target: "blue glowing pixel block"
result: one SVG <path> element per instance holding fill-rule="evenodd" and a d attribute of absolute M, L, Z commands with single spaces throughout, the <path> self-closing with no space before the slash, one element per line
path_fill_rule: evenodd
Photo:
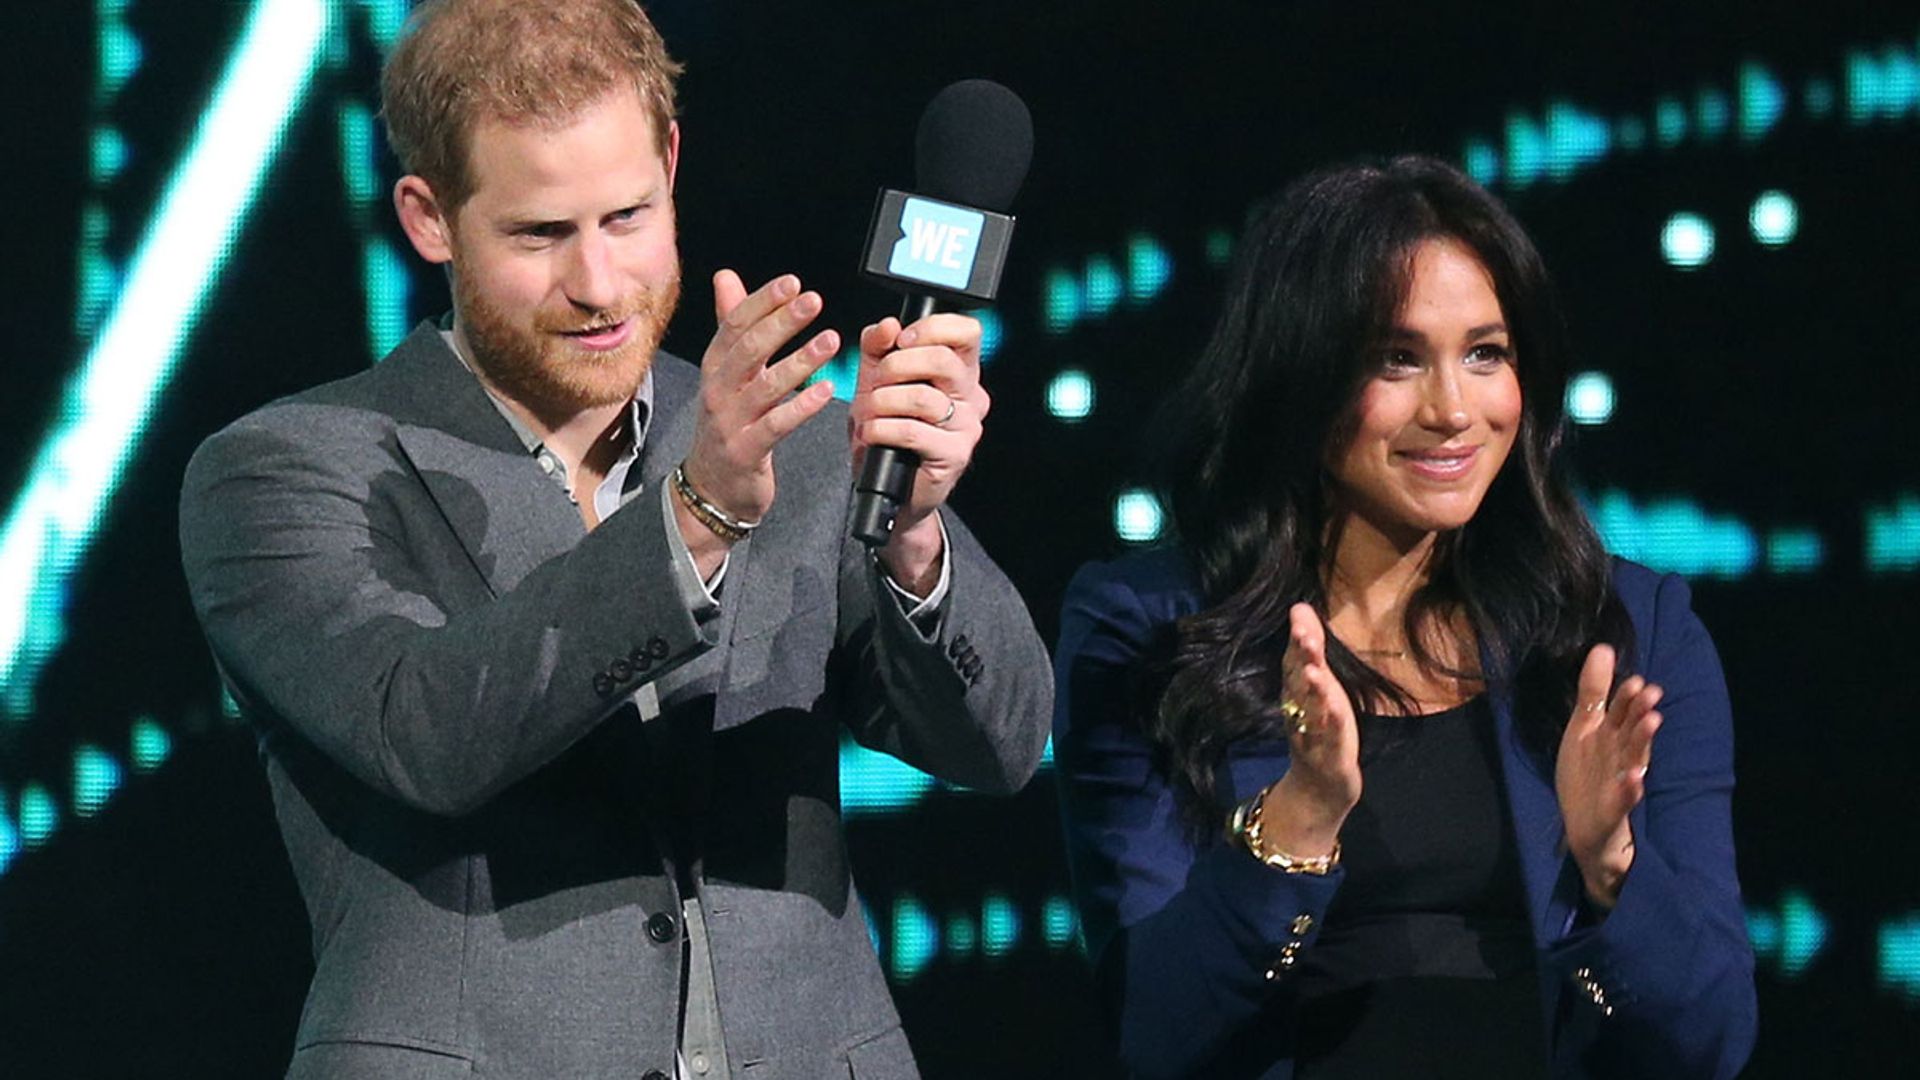
<path fill-rule="evenodd" d="M 867 749 L 851 742 L 843 742 L 840 752 L 840 783 L 843 812 L 850 816 L 901 811 L 910 807 L 937 785 L 933 777 L 889 755 Z"/>
<path fill-rule="evenodd" d="M 1174 266 L 1173 259 L 1162 244 L 1147 234 L 1136 234 L 1129 238 L 1127 248 L 1127 294 L 1130 301 L 1140 304 L 1153 299 L 1164 290 L 1173 276 Z"/>
<path fill-rule="evenodd" d="M 990 894 L 983 901 L 980 923 L 983 950 L 988 957 L 999 957 L 1012 951 L 1019 941 L 1022 929 L 1022 922 L 1019 911 L 1009 897 L 999 894 Z"/>
<path fill-rule="evenodd" d="M 171 739 L 166 729 L 150 717 L 142 717 L 133 724 L 130 734 L 130 759 L 134 769 L 142 772 L 154 770 L 164 763 L 172 751 Z"/>
<path fill-rule="evenodd" d="M 1660 240 L 1663 256 L 1670 265 L 1682 269 L 1693 269 L 1704 265 L 1712 259 L 1716 243 L 1715 234 L 1711 224 L 1697 213 L 1681 212 L 1671 216 L 1662 229 Z"/>
<path fill-rule="evenodd" d="M 1005 330 L 1004 321 L 996 311 L 990 308 L 978 308 L 967 312 L 981 324 L 981 340 L 979 350 L 979 360 L 983 366 L 994 359 L 1005 340 Z"/>
<path fill-rule="evenodd" d="M 1790 890 L 1783 897 L 1778 911 L 1750 908 L 1746 915 L 1749 935 L 1757 960 L 1776 965 L 1784 978 L 1793 979 L 1803 974 L 1824 949 L 1828 941 L 1830 930 L 1828 921 L 1805 894 Z"/>
<path fill-rule="evenodd" d="M 1576 424 L 1591 426 L 1605 424 L 1612 418 L 1616 405 L 1616 394 L 1611 378 L 1602 372 L 1588 371 L 1576 374 L 1568 383 L 1565 398 L 1565 405 L 1569 418 Z"/>
<path fill-rule="evenodd" d="M 1887 573 L 1912 571 L 1920 567 L 1920 497 L 1902 493 L 1891 506 L 1866 508 L 1865 517 L 1865 563 L 1869 573 Z"/>
<path fill-rule="evenodd" d="M 1123 492 L 1115 499 L 1113 514 L 1114 528 L 1118 538 L 1130 543 L 1149 543 L 1159 539 L 1164 528 L 1164 512 L 1157 498 L 1145 489 L 1133 488 Z"/>
<path fill-rule="evenodd" d="M 1733 580 L 1752 574 L 1761 560 L 1761 544 L 1752 527 L 1734 517 L 1709 513 L 1690 500 L 1680 498 L 1653 500 L 1642 506 L 1620 491 L 1603 492 L 1589 513 L 1609 552 L 1644 564 L 1657 571 Z"/>
<path fill-rule="evenodd" d="M 1097 317 L 1107 315 L 1119 301 L 1126 290 L 1118 270 L 1111 259 L 1104 255 L 1096 254 L 1088 258 L 1083 276 L 1082 295 L 1086 314 Z"/>
<path fill-rule="evenodd" d="M 1079 279 L 1069 271 L 1056 268 L 1044 275 L 1042 306 L 1045 327 L 1049 333 L 1060 334 L 1072 328 L 1082 317 L 1085 307 L 1082 288 Z"/>
<path fill-rule="evenodd" d="M 1749 62 L 1741 66 L 1738 78 L 1739 118 L 1739 130 L 1741 139 L 1746 142 L 1758 141 L 1770 132 L 1785 110 L 1786 93 L 1781 83 L 1759 63 Z"/>
<path fill-rule="evenodd" d="M 944 938 L 946 951 L 949 956 L 956 959 L 965 959 L 973 956 L 979 945 L 979 929 L 967 914 L 955 912 L 947 917 Z"/>
<path fill-rule="evenodd" d="M 125 772 L 113 757 L 97 747 L 83 744 L 74 752 L 72 782 L 72 804 L 77 815 L 83 817 L 92 816 L 104 806 L 121 784 Z"/>
<path fill-rule="evenodd" d="M 1094 405 L 1095 393 L 1091 378 L 1083 371 L 1069 369 L 1058 374 L 1048 385 L 1045 396 L 1047 410 L 1051 416 L 1064 421 L 1073 422 L 1084 419 L 1091 414 Z"/>
<path fill-rule="evenodd" d="M 889 971 L 895 982 L 909 982 L 921 973 L 935 957 L 938 951 L 941 937 L 938 925 L 922 904 L 911 895 L 903 895 L 895 899 L 891 922 L 891 941 Z"/>
<path fill-rule="evenodd" d="M 21 849 L 23 842 L 20 832 L 7 812 L 4 795 L 0 795 L 0 874 L 4 874 Z"/>
<path fill-rule="evenodd" d="M 1789 243 L 1797 233 L 1798 211 L 1794 200 L 1783 191 L 1769 190 L 1757 196 L 1749 212 L 1749 222 L 1754 238 L 1766 247 L 1778 247 Z"/>
<path fill-rule="evenodd" d="M 1878 932 L 1877 981 L 1882 988 L 1894 991 L 1914 1003 L 1920 1003 L 1920 912 L 1884 922 Z"/>
<path fill-rule="evenodd" d="M 1051 896 L 1043 904 L 1041 919 L 1044 937 L 1049 947 L 1055 949 L 1063 949 L 1076 945 L 1079 939 L 1079 921 L 1077 911 L 1071 900 L 1064 896 Z"/>
<path fill-rule="evenodd" d="M 1821 536 L 1811 529 L 1795 528 L 1782 528 L 1769 532 L 1766 539 L 1767 568 L 1772 573 L 1782 575 L 1810 574 L 1820 569 L 1825 559 L 1825 545 Z"/>
<path fill-rule="evenodd" d="M 1920 65 L 1913 54 L 1894 47 L 1881 49 L 1877 56 L 1865 51 L 1855 51 L 1848 54 L 1844 65 L 1848 120 L 1855 125 L 1884 120 L 1895 121 L 1920 108 Z"/>

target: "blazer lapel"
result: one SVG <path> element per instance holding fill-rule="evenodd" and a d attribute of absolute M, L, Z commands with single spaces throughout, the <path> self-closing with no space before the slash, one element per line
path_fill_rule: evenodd
<path fill-rule="evenodd" d="M 693 405 L 699 382 L 698 369 L 667 354 L 657 354 L 652 366 L 653 398 L 647 422 L 646 438 L 637 467 L 648 489 L 653 490 L 685 458 L 691 447 L 697 412 Z"/>
<path fill-rule="evenodd" d="M 396 415 L 396 437 L 467 556 L 496 596 L 512 590 L 532 569 L 572 548 L 586 533 L 578 513 L 528 453 L 472 373 L 463 366 L 431 322 L 421 324 L 382 366 L 395 368 L 408 393 Z"/>

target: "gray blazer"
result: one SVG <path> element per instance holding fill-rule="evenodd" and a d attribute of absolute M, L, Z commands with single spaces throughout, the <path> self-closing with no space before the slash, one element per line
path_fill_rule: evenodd
<path fill-rule="evenodd" d="M 717 618 L 696 619 L 673 584 L 666 521 L 654 496 L 641 497 L 590 532 L 429 323 L 377 367 L 259 409 L 206 441 L 187 468 L 180 536 L 193 602 L 229 689 L 258 732 L 283 837 L 311 919 L 315 969 L 289 1074 L 302 1077 L 632 1077 L 673 1071 L 681 966 L 680 889 L 700 881 L 731 1065 L 742 1077 L 911 1077 L 915 1071 L 851 885 L 837 795 L 840 732 L 948 780 L 994 793 L 1019 789 L 1035 768 L 1047 733 L 1051 688 L 1046 654 L 1014 589 L 949 511 L 951 590 L 931 638 L 908 622 L 865 551 L 846 539 L 850 480 L 844 408 L 810 422 L 775 451 L 779 498 L 760 529 L 733 551 Z M 664 353 L 654 362 L 655 406 L 640 470 L 651 491 L 688 450 L 698 369 Z M 643 723 L 632 696 L 651 681 L 665 712 Z"/>

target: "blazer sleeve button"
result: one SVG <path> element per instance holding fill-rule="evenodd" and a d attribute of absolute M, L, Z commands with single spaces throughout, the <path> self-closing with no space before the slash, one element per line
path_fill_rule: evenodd
<path fill-rule="evenodd" d="M 674 940 L 676 929 L 675 919 L 667 913 L 655 913 L 648 918 L 645 925 L 647 936 L 656 943 L 664 944 Z"/>
<path fill-rule="evenodd" d="M 663 637 L 655 636 L 647 644 L 647 652 L 657 660 L 664 659 L 669 655 L 669 644 Z"/>
<path fill-rule="evenodd" d="M 601 672 L 594 675 L 592 680 L 595 693 L 602 698 L 610 697 L 613 692 L 614 686 L 612 678 L 608 674 Z"/>
<path fill-rule="evenodd" d="M 627 682 L 633 674 L 633 666 L 626 658 L 619 658 L 614 660 L 610 666 L 609 673 L 616 682 Z"/>

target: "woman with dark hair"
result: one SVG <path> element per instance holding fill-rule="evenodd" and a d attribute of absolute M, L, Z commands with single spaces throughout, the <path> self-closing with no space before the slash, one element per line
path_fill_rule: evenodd
<path fill-rule="evenodd" d="M 1087 940 L 1117 1022 L 1121 1058 L 1135 1075 L 1229 1077 L 1732 1076 L 1755 1037 L 1754 986 L 1731 841 L 1732 729 L 1720 664 L 1681 579 L 1608 558 L 1572 493 L 1561 462 L 1566 338 L 1544 267 L 1521 227 L 1490 195 L 1445 163 L 1413 157 L 1310 175 L 1256 215 L 1241 242 L 1217 328 L 1175 404 L 1166 483 L 1179 543 L 1081 570 L 1068 590 L 1058 657 L 1055 738 L 1069 843 Z"/>

